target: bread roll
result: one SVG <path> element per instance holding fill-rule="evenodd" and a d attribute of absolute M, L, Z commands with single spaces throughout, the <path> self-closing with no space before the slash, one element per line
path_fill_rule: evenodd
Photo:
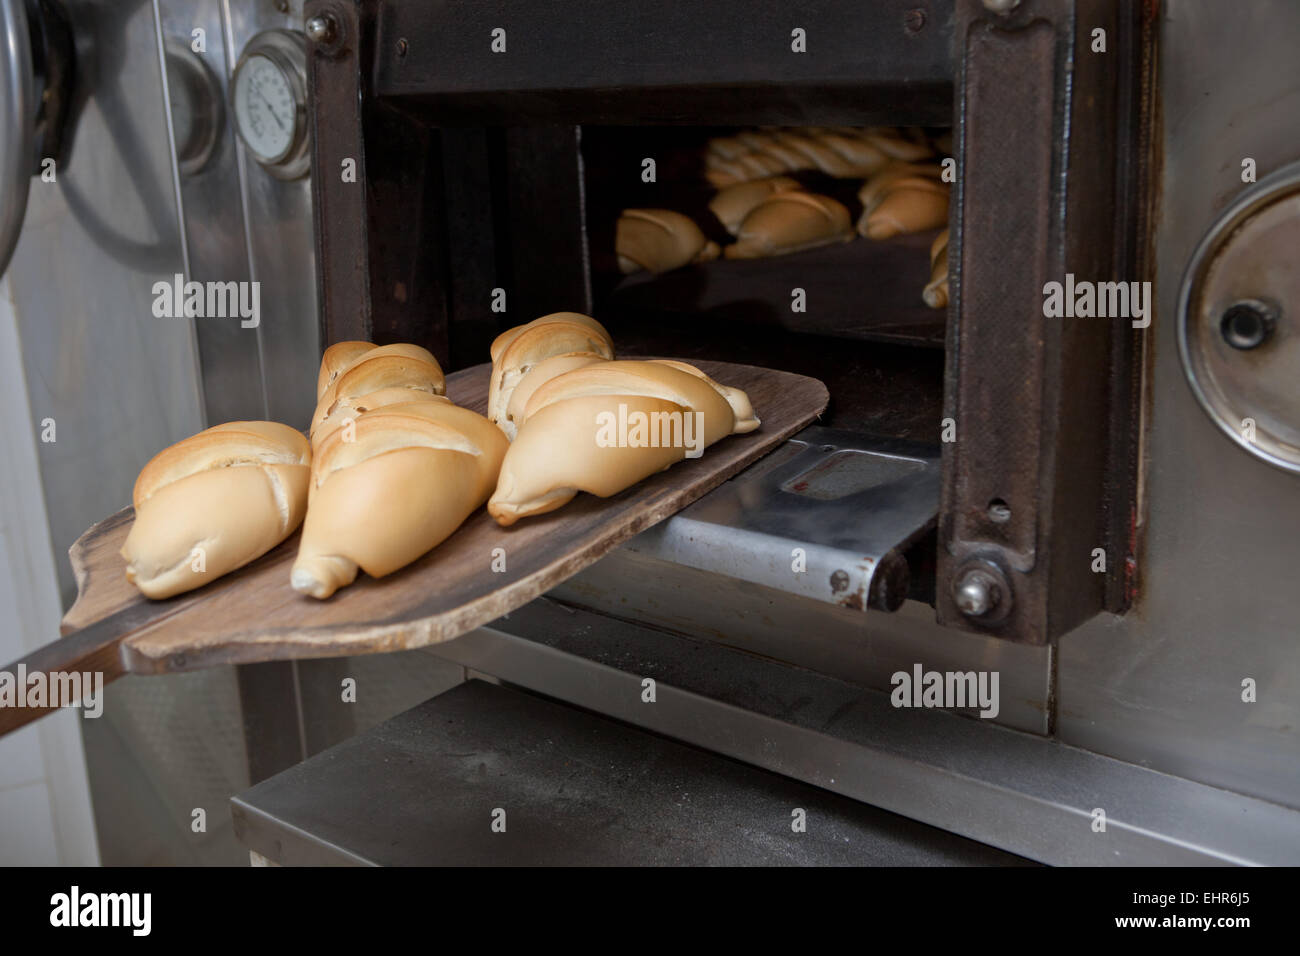
<path fill-rule="evenodd" d="M 709 208 L 732 236 L 737 234 L 746 216 L 758 205 L 775 193 L 800 189 L 800 183 L 784 175 L 735 185 L 723 189 L 710 201 Z"/>
<path fill-rule="evenodd" d="M 526 384 L 528 395 L 550 377 L 596 361 L 613 359 L 614 355 L 612 339 L 602 325 L 591 317 L 576 312 L 562 312 L 548 315 L 508 330 L 495 339 L 490 350 L 493 366 L 489 385 L 488 418 L 502 429 L 510 439 L 514 438 L 516 426 L 515 412 L 523 410 L 511 402 L 517 389 Z"/>
<path fill-rule="evenodd" d="M 919 232 L 947 225 L 949 208 L 949 186 L 940 180 L 940 167 L 900 164 L 888 167 L 864 184 L 858 195 L 864 210 L 857 227 L 859 234 L 872 239 L 886 239 L 899 234 Z"/>
<path fill-rule="evenodd" d="M 232 422 L 211 428 L 159 452 L 141 471 L 132 493 L 136 516 L 120 554 L 126 559 L 126 577 L 148 598 L 161 599 L 194 589 L 254 560 L 284 540 L 301 523 L 306 506 L 311 454 L 307 439 L 296 430 L 274 422 Z"/>
<path fill-rule="evenodd" d="M 313 435 L 339 403 L 346 404 L 366 395 L 385 389 L 395 387 L 411 389 L 411 399 L 426 395 L 442 395 L 445 391 L 445 379 L 441 369 L 433 355 L 419 346 L 403 343 L 371 348 L 362 352 L 335 374 L 319 399 L 312 421 L 310 430 Z M 325 363 L 323 359 L 321 375 L 324 379 Z"/>
<path fill-rule="evenodd" d="M 374 343 L 363 341 L 343 341 L 328 347 L 323 355 L 318 376 L 317 395 L 318 402 L 325 392 L 343 370 L 363 354 L 377 347 Z"/>
<path fill-rule="evenodd" d="M 707 447 L 727 435 L 755 430 L 760 424 L 744 391 L 717 384 L 690 364 L 665 361 L 614 361 L 590 365 L 552 378 L 531 394 L 516 439 L 507 452 L 488 510 L 501 526 L 509 526 L 522 517 L 549 512 L 563 506 L 581 490 L 607 498 L 688 456 L 696 457 Z"/>
<path fill-rule="evenodd" d="M 923 289 L 923 299 L 930 307 L 938 309 L 946 307 L 949 299 L 948 276 L 948 251 L 949 229 L 944 229 L 936 238 L 932 244 L 930 252 L 931 270 L 931 280 Z"/>
<path fill-rule="evenodd" d="M 503 421 L 497 423 L 512 442 L 517 434 L 518 422 L 522 421 L 527 404 L 536 390 L 550 380 L 562 374 L 610 359 L 590 352 L 575 352 L 546 358 L 525 372 L 509 395 L 506 412 Z"/>
<path fill-rule="evenodd" d="M 672 270 L 693 262 L 707 261 L 718 257 L 719 246 L 706 238 L 697 225 L 687 216 L 670 210 L 654 209 L 627 209 L 621 214 L 616 227 L 616 250 L 620 269 L 625 275 L 641 270 L 658 273 Z"/>
<path fill-rule="evenodd" d="M 321 441 L 312 465 L 309 504 L 298 554 L 291 572 L 292 588 L 321 600 L 354 581 L 359 568 L 378 579 L 410 563 L 447 538 L 491 494 L 508 443 L 501 431 L 483 416 L 445 401 L 422 400 L 385 406 L 358 415 L 351 441 L 343 429 L 336 429 Z"/>
<path fill-rule="evenodd" d="M 311 430 L 310 436 L 313 452 L 335 430 L 357 420 L 364 413 L 383 407 L 420 401 L 450 403 L 449 398 L 406 386 L 392 386 L 358 396 L 341 398 L 333 405 L 329 414 Z"/>
<path fill-rule="evenodd" d="M 731 259 L 747 259 L 781 255 L 851 239 L 853 234 L 848 210 L 839 202 L 829 197 L 800 191 L 786 191 L 774 194 L 751 211 L 740 227 L 737 243 L 725 247 L 724 254 Z"/>
<path fill-rule="evenodd" d="M 859 190 L 858 197 L 863 207 L 864 216 L 870 214 L 884 199 L 890 189 L 901 180 L 917 177 L 929 178 L 939 183 L 942 171 L 941 166 L 934 164 L 918 164 L 898 162 L 889 164 L 867 180 Z"/>

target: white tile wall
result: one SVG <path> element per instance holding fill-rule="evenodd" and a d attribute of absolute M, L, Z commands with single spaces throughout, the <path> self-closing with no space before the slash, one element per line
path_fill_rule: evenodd
<path fill-rule="evenodd" d="M 47 784 L 44 781 L 0 790 L 0 865 L 57 865 L 59 860 Z"/>
<path fill-rule="evenodd" d="M 17 329 L 7 281 L 0 279 L 0 408 L 6 409 L 0 420 L 0 489 L 0 668 L 5 668 L 37 647 L 58 638 L 61 606 L 36 453 L 36 426 L 30 412 Z M 77 712 L 69 710 L 49 716 L 0 739 L 0 865 L 90 865 L 99 862 Z"/>

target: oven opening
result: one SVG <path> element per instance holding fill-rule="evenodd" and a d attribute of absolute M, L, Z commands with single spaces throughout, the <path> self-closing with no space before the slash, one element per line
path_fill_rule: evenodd
<path fill-rule="evenodd" d="M 792 549 L 806 550 L 816 566 L 798 580 L 820 601 L 893 611 L 908 597 L 933 604 L 945 380 L 946 300 L 934 301 L 933 251 L 948 222 L 951 141 L 947 127 L 633 124 L 609 121 L 587 124 L 536 123 L 492 128 L 439 127 L 445 262 L 434 264 L 443 274 L 451 368 L 479 364 L 494 336 L 511 326 L 556 311 L 588 312 L 608 328 L 622 357 L 655 356 L 740 363 L 810 376 L 824 383 L 831 397 L 822 419 L 788 446 L 789 461 L 770 456 L 681 514 L 678 526 L 691 521 L 691 547 L 671 548 L 671 560 L 713 569 L 714 563 L 754 582 L 789 588 L 788 573 L 769 578 L 766 568 L 787 566 Z M 925 213 L 880 236 L 863 216 L 881 173 L 913 182 Z M 739 184 L 773 191 L 768 198 L 729 205 L 719 199 Z M 639 227 L 656 234 L 648 246 L 635 235 Z M 783 208 L 764 223 L 765 202 Z M 755 555 L 754 561 L 734 561 L 738 548 Z M 854 159 L 833 156 L 829 142 Z M 660 229 L 674 236 L 664 247 Z"/>

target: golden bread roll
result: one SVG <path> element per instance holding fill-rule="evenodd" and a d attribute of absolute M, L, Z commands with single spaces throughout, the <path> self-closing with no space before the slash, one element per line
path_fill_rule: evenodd
<path fill-rule="evenodd" d="M 693 366 L 670 361 L 614 361 L 590 365 L 552 378 L 531 394 L 516 438 L 507 452 L 488 511 L 504 527 L 523 517 L 549 512 L 563 506 L 581 490 L 606 498 L 687 457 L 698 457 L 707 446 L 730 434 L 755 430 L 760 424 L 744 391 L 717 384 Z"/>
<path fill-rule="evenodd" d="M 359 568 L 377 579 L 410 563 L 449 537 L 492 493 L 508 442 L 500 430 L 483 416 L 441 400 L 421 400 L 381 407 L 358 415 L 350 440 L 344 429 L 335 429 L 320 444 L 311 469 L 309 505 L 298 553 L 291 572 L 291 586 L 297 591 L 322 600 L 355 580 Z"/>
<path fill-rule="evenodd" d="M 522 421 L 527 404 L 535 391 L 548 381 L 562 374 L 597 363 L 609 360 L 609 358 L 588 352 L 575 352 L 546 358 L 526 371 L 509 394 L 504 420 L 497 422 L 511 441 L 517 436 L 518 422 Z"/>
<path fill-rule="evenodd" d="M 310 445 L 301 433 L 277 422 L 232 422 L 210 428 L 162 451 L 143 468 L 132 491 L 136 517 L 121 551 L 127 563 L 126 576 L 147 598 L 163 599 L 198 587 L 256 559 L 288 537 L 301 524 L 306 507 L 311 457 Z"/>
<path fill-rule="evenodd" d="M 888 165 L 869 178 L 859 190 L 858 197 L 863 207 L 863 216 L 869 215 L 883 200 L 891 188 L 901 180 L 917 177 L 929 178 L 937 182 L 941 181 L 941 166 L 934 164 L 919 164 L 896 162 Z"/>
<path fill-rule="evenodd" d="M 948 251 L 949 229 L 944 229 L 935 239 L 930 249 L 931 278 L 923 290 L 923 300 L 931 307 L 937 309 L 947 307 L 949 297 L 948 276 Z"/>
<path fill-rule="evenodd" d="M 394 387 L 412 389 L 412 400 L 422 395 L 441 395 L 445 393 L 445 377 L 434 356 L 425 349 L 411 344 L 402 343 L 372 348 L 362 352 L 336 373 L 320 397 L 312 419 L 310 431 L 313 435 L 339 403 L 347 403 L 379 390 Z"/>
<path fill-rule="evenodd" d="M 357 420 L 361 414 L 386 406 L 422 401 L 451 403 L 445 395 L 438 395 L 406 386 L 391 386 L 358 396 L 341 398 L 335 402 L 329 414 L 310 431 L 310 440 L 314 452 L 327 436 L 335 430 Z"/>
<path fill-rule="evenodd" d="M 627 275 L 640 270 L 658 273 L 672 270 L 693 262 L 702 262 L 717 258 L 720 250 L 717 244 L 707 239 L 696 223 L 688 217 L 675 211 L 658 209 L 627 209 L 621 214 L 616 227 L 616 250 L 620 271 Z"/>
<path fill-rule="evenodd" d="M 785 176 L 778 176 L 734 185 L 720 190 L 709 203 L 709 208 L 732 236 L 737 234 L 746 216 L 758 205 L 775 193 L 803 188 L 797 181 Z"/>
<path fill-rule="evenodd" d="M 374 343 L 363 341 L 343 341 L 330 346 L 323 355 L 318 376 L 317 393 L 317 401 L 321 399 L 327 389 L 337 378 L 341 372 L 363 354 L 377 347 Z"/>
<path fill-rule="evenodd" d="M 500 427 L 511 440 L 515 436 L 516 420 L 513 414 L 512 395 L 526 380 L 530 380 L 528 395 L 548 378 L 590 362 L 580 361 L 585 356 L 594 361 L 613 359 L 614 355 L 612 339 L 602 325 L 591 317 L 575 312 L 561 312 L 551 314 L 505 331 L 495 339 L 490 349 L 493 366 L 489 386 L 487 413 L 489 419 Z M 565 356 L 569 361 L 548 362 Z"/>
<path fill-rule="evenodd" d="M 745 219 L 738 233 L 738 241 L 726 247 L 723 254 L 729 259 L 746 259 L 782 255 L 837 242 L 849 241 L 853 235 L 849 211 L 833 198 L 800 191 L 777 192 L 753 209 Z"/>
<path fill-rule="evenodd" d="M 949 211 L 949 191 L 946 184 L 925 177 L 907 177 L 897 181 L 889 187 L 875 208 L 860 219 L 858 231 L 868 238 L 878 240 L 887 239 L 900 234 L 920 232 L 946 225 Z"/>

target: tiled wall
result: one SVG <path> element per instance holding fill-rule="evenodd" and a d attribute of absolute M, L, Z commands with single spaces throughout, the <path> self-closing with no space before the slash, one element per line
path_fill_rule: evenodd
<path fill-rule="evenodd" d="M 57 638 L 61 607 L 36 454 L 40 417 L 30 408 L 21 360 L 21 351 L 8 284 L 0 279 L 0 407 L 6 410 L 0 417 L 0 553 L 0 670 L 39 647 Z M 66 709 L 0 739 L 0 865 L 90 865 L 98 861 L 77 711 Z"/>

